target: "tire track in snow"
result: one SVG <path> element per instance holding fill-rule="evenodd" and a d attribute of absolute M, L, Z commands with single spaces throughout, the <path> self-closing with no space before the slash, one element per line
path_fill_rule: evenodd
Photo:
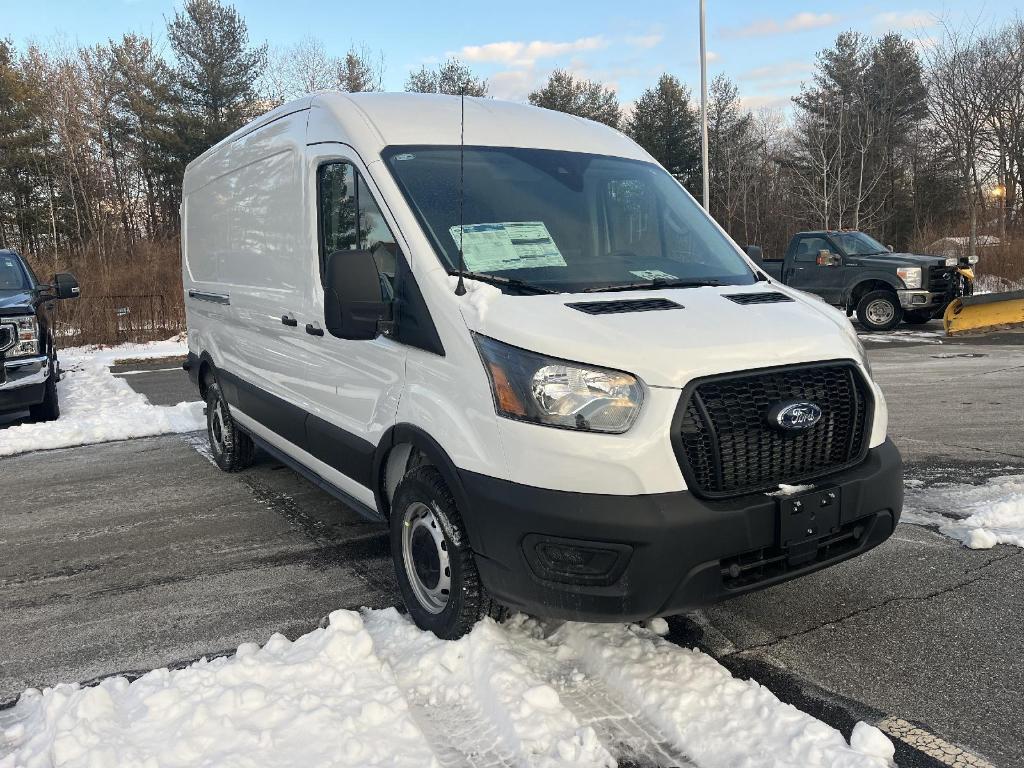
<path fill-rule="evenodd" d="M 393 609 L 363 612 L 364 625 L 374 641 L 377 655 L 389 663 L 421 731 L 427 734 L 432 750 L 446 768 L 491 768 L 579 766 L 590 768 L 611 768 L 617 764 L 590 727 L 582 726 L 562 703 L 557 693 L 523 664 L 512 647 L 512 638 L 491 620 L 484 620 L 467 636 L 457 641 L 441 641 L 431 634 L 420 630 Z"/>
<path fill-rule="evenodd" d="M 555 642 L 545 636 L 550 628 L 537 621 L 519 614 L 502 627 L 513 640 L 512 649 L 534 673 L 554 687 L 563 702 L 582 724 L 594 728 L 600 740 L 618 760 L 620 768 L 687 768 L 695 764 L 680 750 L 676 749 L 654 724 L 618 699 L 601 680 L 582 671 L 578 654 L 564 643 Z"/>

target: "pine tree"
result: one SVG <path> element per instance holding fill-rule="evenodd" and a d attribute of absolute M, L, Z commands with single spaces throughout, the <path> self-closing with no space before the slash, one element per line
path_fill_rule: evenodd
<path fill-rule="evenodd" d="M 529 102 L 535 106 L 563 112 L 584 118 L 604 123 L 612 127 L 618 128 L 621 118 L 621 112 L 615 91 L 598 82 L 575 77 L 565 70 L 554 70 L 544 87 L 529 94 Z"/>
<path fill-rule="evenodd" d="M 690 102 L 690 91 L 674 75 L 663 74 L 654 88 L 646 90 L 636 102 L 626 125 L 626 132 L 672 174 L 694 192 L 700 180 L 700 160 L 699 117 Z"/>
<path fill-rule="evenodd" d="M 406 92 L 433 93 L 482 97 L 487 96 L 488 86 L 486 79 L 477 77 L 468 66 L 455 58 L 449 58 L 434 71 L 424 66 L 409 74 L 405 87 Z"/>

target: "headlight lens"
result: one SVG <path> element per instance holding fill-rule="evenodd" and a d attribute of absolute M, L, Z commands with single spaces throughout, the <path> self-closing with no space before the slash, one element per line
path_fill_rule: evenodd
<path fill-rule="evenodd" d="M 921 288 L 922 271 L 920 267 L 902 267 L 897 269 L 897 273 L 899 277 L 904 283 L 907 289 L 917 289 Z"/>
<path fill-rule="evenodd" d="M 945 266 L 949 267 L 953 267 L 958 265 L 959 259 L 955 257 L 948 257 L 945 261 Z"/>
<path fill-rule="evenodd" d="M 968 258 L 968 262 L 972 265 L 977 264 L 979 261 L 979 257 L 975 255 L 976 256 L 969 256 Z"/>
<path fill-rule="evenodd" d="M 15 338 L 15 343 L 6 353 L 7 359 L 37 355 L 39 349 L 38 324 L 35 316 L 28 316 L 20 316 L 2 319 L 6 325 L 13 325 L 13 334 Z"/>
<path fill-rule="evenodd" d="M 517 348 L 480 335 L 473 336 L 488 374 L 497 414 L 507 418 L 556 427 L 606 433 L 622 433 L 629 429 L 636 419 L 643 401 L 643 387 L 635 377 L 623 372 L 583 365 L 549 357 Z"/>

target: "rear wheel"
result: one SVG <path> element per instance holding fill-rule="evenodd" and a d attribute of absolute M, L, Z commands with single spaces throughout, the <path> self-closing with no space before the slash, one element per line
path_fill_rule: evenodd
<path fill-rule="evenodd" d="M 230 413 L 229 407 L 216 381 L 211 381 L 207 388 L 207 424 L 209 441 L 214 460 L 220 469 L 229 472 L 240 471 L 252 465 L 255 455 L 255 446 L 251 438 L 238 428 Z"/>
<path fill-rule="evenodd" d="M 59 399 L 57 389 L 57 365 L 52 359 L 49 364 L 49 375 L 46 381 L 44 399 L 40 404 L 30 406 L 30 415 L 32 420 L 38 422 L 56 421 L 60 415 Z"/>
<path fill-rule="evenodd" d="M 932 320 L 935 316 L 932 311 L 918 310 L 904 312 L 903 322 L 913 325 L 919 325 L 924 324 Z"/>
<path fill-rule="evenodd" d="M 878 290 L 867 293 L 862 297 L 857 306 L 857 316 L 860 323 L 869 331 L 878 332 L 891 330 L 899 324 L 904 314 L 895 291 Z"/>
<path fill-rule="evenodd" d="M 480 580 L 473 554 L 452 494 L 438 471 L 433 466 L 420 466 L 409 471 L 397 486 L 391 512 L 390 527 L 392 555 L 399 587 L 410 616 L 421 629 L 428 630 L 443 639 L 455 639 L 464 635 L 483 617 L 501 618 L 502 610 L 490 597 Z"/>

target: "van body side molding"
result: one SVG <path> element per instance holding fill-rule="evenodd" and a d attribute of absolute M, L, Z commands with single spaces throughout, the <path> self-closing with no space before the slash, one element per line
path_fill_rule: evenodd
<path fill-rule="evenodd" d="M 349 478 L 374 491 L 373 473 L 376 448 L 374 444 L 331 423 L 220 368 L 217 373 L 227 402 L 285 440 L 295 445 Z"/>
<path fill-rule="evenodd" d="M 230 305 L 230 296 L 226 294 L 207 292 L 189 289 L 188 294 L 189 298 L 195 299 L 199 301 L 203 301 L 225 305 Z"/>

